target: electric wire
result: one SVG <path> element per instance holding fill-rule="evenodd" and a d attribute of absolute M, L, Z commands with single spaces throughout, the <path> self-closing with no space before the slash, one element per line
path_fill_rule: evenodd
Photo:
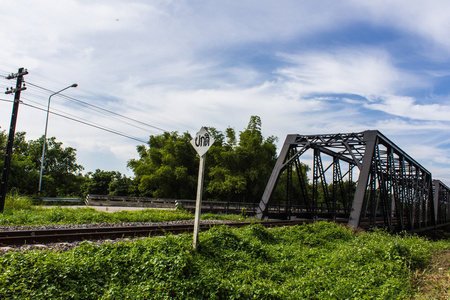
<path fill-rule="evenodd" d="M 105 112 L 111 115 L 118 117 L 122 119 L 114 118 L 117 120 L 130 126 L 146 131 L 143 127 L 138 126 L 126 121 L 122 120 L 123 119 L 161 131 L 165 132 L 169 132 L 168 130 L 137 120 L 115 112 L 96 105 L 94 105 L 76 98 L 61 94 L 57 96 L 59 96 L 85 107 L 94 111 L 100 112 L 104 115 Z M 32 82 L 26 81 L 24 79 L 24 84 L 37 88 L 37 89 L 28 89 L 27 94 L 33 96 L 33 95 L 37 97 L 42 98 L 46 97 L 48 93 L 54 93 L 54 91 L 50 89 L 41 86 Z M 33 74 L 51 81 L 61 83 L 58 80 L 49 78 L 43 75 L 40 75 L 33 71 Z M 47 93 L 39 93 L 38 89 L 47 92 Z M 0 74 L 2 72 L 6 74 L 10 74 L 4 71 L 0 70 Z M 101 95 L 97 95 L 97 97 L 102 97 Z M 5 78 L 7 76 L 0 75 Z"/>
<path fill-rule="evenodd" d="M 144 125 L 149 127 L 155 129 L 165 132 L 169 131 L 156 126 L 140 121 L 120 114 L 110 110 L 89 103 L 73 97 L 63 94 L 61 95 L 59 95 L 59 96 L 67 99 L 72 101 L 80 103 L 86 106 L 92 107 L 98 110 L 103 111 L 116 116 Z M 27 84 L 46 91 L 49 92 L 53 93 L 54 91 L 29 82 L 30 81 L 26 81 Z"/>
<path fill-rule="evenodd" d="M 77 120 L 83 123 L 84 124 L 92 124 L 96 126 L 96 128 L 102 127 L 107 129 L 111 131 L 108 132 L 114 131 L 119 132 L 119 131 L 106 127 L 94 122 L 85 119 L 80 117 L 58 109 L 53 108 L 49 111 L 49 113 L 56 114 L 60 116 L 66 116 L 72 120 Z M 47 111 L 47 107 L 41 104 L 29 99 L 25 97 L 22 97 L 22 99 L 40 106 L 43 108 L 33 107 L 40 110 Z M 60 113 L 54 113 L 54 111 L 58 112 Z M 146 129 L 141 128 L 144 130 Z"/>
<path fill-rule="evenodd" d="M 58 113 L 53 111 L 49 111 L 49 113 L 68 119 L 77 122 L 81 123 L 85 125 L 89 126 L 102 130 L 131 139 L 137 141 L 144 143 L 146 143 L 146 141 L 126 134 L 115 130 L 113 129 L 102 126 L 93 122 L 90 122 L 86 120 L 70 114 L 66 112 Z M 43 108 L 32 105 L 21 100 L 22 105 L 23 105 L 36 109 L 43 111 L 46 111 L 46 108 Z M 2 99 L 0 97 L 0 101 L 9 102 L 11 103 L 15 101 L 14 100 Z M 40 105 L 40 104 L 26 98 L 22 97 L 24 100 Z M 68 115 L 64 115 L 61 113 L 64 113 Z M 59 110 L 53 109 L 54 110 L 58 111 Z"/>
<path fill-rule="evenodd" d="M 34 80 L 37 77 L 43 78 L 45 82 L 51 81 L 60 84 L 62 82 L 37 73 L 33 71 L 33 81 L 24 80 L 24 84 L 27 88 L 26 96 L 22 95 L 21 103 L 26 106 L 43 111 L 47 111 L 47 104 L 42 104 L 32 100 L 29 98 L 46 99 L 49 95 L 56 92 L 39 84 L 47 84 L 38 79 Z M 165 132 L 169 132 L 169 131 L 153 125 L 134 119 L 110 110 L 64 94 L 58 94 L 58 96 L 66 99 L 102 116 L 117 120 L 123 123 L 145 131 L 148 129 L 135 125 L 138 124 L 154 129 Z M 111 133 L 130 139 L 143 143 L 147 143 L 148 142 L 141 139 L 108 127 L 103 126 L 66 112 L 53 108 L 49 112 L 49 113 L 89 126 Z M 0 88 L 4 86 L 5 88 L 9 87 L 10 81 L 6 78 L 12 73 L 0 69 Z M 96 96 L 97 97 L 105 97 L 102 95 L 87 91 L 87 92 Z M 14 102 L 13 100 L 1 99 L 1 101 L 8 102 Z M 24 99 L 27 102 L 23 102 Z M 35 105 L 29 104 L 34 103 Z"/>
<path fill-rule="evenodd" d="M 141 142 L 142 143 L 147 143 L 147 142 L 143 140 L 126 134 L 106 127 L 103 127 L 94 123 L 90 123 L 86 121 L 81 120 L 58 113 L 51 111 L 49 111 L 49 113 L 68 119 L 77 122 L 102 130 L 130 139 Z M 24 102 L 23 105 L 28 106 L 32 108 L 37 109 L 42 111 L 46 111 L 46 109 L 35 106 Z"/>
<path fill-rule="evenodd" d="M 125 121 L 119 119 L 114 117 L 114 119 L 115 119 L 125 124 L 142 130 L 146 132 L 148 132 L 148 130 L 147 129 L 140 126 L 138 126 L 129 122 Z M 48 105 L 46 104 L 41 104 L 31 100 L 27 97 L 21 97 L 24 99 L 30 102 L 34 103 L 43 107 L 45 107 Z M 64 111 L 59 111 L 62 113 L 66 114 L 71 115 L 71 114 Z M 58 94 L 59 97 L 61 97 L 65 98 L 64 95 Z M 27 95 L 33 95 L 32 91 L 31 93 L 27 93 Z M 82 118 L 72 115 L 74 117 L 82 119 Z M 58 110 L 53 107 L 52 109 L 54 110 Z M 101 114 L 99 115 L 105 116 L 105 114 Z M 35 94 L 34 94 L 35 96 L 37 95 Z"/>

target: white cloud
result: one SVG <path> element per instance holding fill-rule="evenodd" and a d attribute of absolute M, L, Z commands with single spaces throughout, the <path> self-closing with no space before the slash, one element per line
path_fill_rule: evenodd
<path fill-rule="evenodd" d="M 287 86 L 292 90 L 296 90 L 299 95 L 314 93 L 339 93 L 356 94 L 365 96 L 392 93 L 409 87 L 426 84 L 413 75 L 407 73 L 396 67 L 392 62 L 389 54 L 382 50 L 374 48 L 358 48 L 357 47 L 336 49 L 325 52 L 316 52 L 302 53 L 294 55 L 282 54 L 281 57 L 285 58 L 292 66 L 280 68 L 277 72 L 287 82 Z"/>
<path fill-rule="evenodd" d="M 411 97 L 394 95 L 379 95 L 366 105 L 369 109 L 379 110 L 396 116 L 408 118 L 415 120 L 445 121 L 450 121 L 450 104 L 441 103 L 427 104 L 417 104 L 415 99 Z"/>
<path fill-rule="evenodd" d="M 412 121 L 407 119 L 401 118 L 391 118 L 387 119 L 381 119 L 377 121 L 375 127 L 382 132 L 388 132 L 394 135 L 405 135 L 406 132 L 414 132 L 415 134 L 419 134 L 428 135 L 432 132 L 444 132 L 450 130 L 450 123 L 446 122 L 432 121 L 428 121 L 416 120 Z"/>
<path fill-rule="evenodd" d="M 416 40 L 417 43 L 421 43 L 422 46 L 432 51 L 435 46 L 439 46 L 444 47 L 447 52 L 450 48 L 450 34 L 448 30 L 450 27 L 450 13 L 448 1 L 442 0 L 421 1 L 419 0 L 406 0 L 390 1 L 386 0 L 376 1 L 357 1 L 353 0 L 348 2 L 363 9 L 365 18 L 378 26 L 397 28 L 408 33 L 417 35 L 425 41 Z"/>
<path fill-rule="evenodd" d="M 20 65 L 28 68 L 27 81 L 52 90 L 58 90 L 77 81 L 78 89 L 71 89 L 67 94 L 167 130 L 196 132 L 202 125 L 213 126 L 220 130 L 230 126 L 239 131 L 244 129 L 251 115 L 261 115 L 264 135 L 278 135 L 280 145 L 288 132 L 305 134 L 360 131 L 368 129 L 377 129 L 396 138 L 411 138 L 411 132 L 444 136 L 448 127 L 449 104 L 445 97 L 424 101 L 410 91 L 434 89 L 434 78 L 449 75 L 424 61 L 419 69 L 407 57 L 412 50 L 420 58 L 441 55 L 432 59 L 444 59 L 450 54 L 449 11 L 444 1 L 288 1 L 132 1 L 42 0 L 19 6 L 13 1 L 3 2 L 0 18 L 4 27 L 0 34 L 1 72 L 15 72 Z M 126 160 L 135 156 L 136 142 L 51 115 L 50 135 L 78 150 L 79 162 L 89 169 L 123 166 L 118 171 L 125 172 Z M 144 140 L 160 131 L 149 128 L 146 132 L 54 97 L 53 107 L 125 132 Z M 32 139 L 42 135 L 46 113 L 21 106 L 17 130 L 27 131 Z M 352 30 L 360 24 L 393 35 L 379 43 L 377 36 L 360 39 Z M 32 100 L 45 107 L 49 95 L 48 91 L 30 87 L 23 93 L 24 101 Z M 0 102 L 0 124 L 4 130 L 9 125 L 11 104 Z M 444 149 L 441 154 L 443 164 L 449 156 Z M 357 95 L 356 100 L 345 94 Z M 344 34 L 348 39 L 339 40 Z"/>

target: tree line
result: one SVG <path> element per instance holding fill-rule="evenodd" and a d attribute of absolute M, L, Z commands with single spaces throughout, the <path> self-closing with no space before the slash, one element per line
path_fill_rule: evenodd
<path fill-rule="evenodd" d="M 76 163 L 76 148 L 66 147 L 54 137 L 47 139 L 47 151 L 45 160 L 41 196 L 51 196 L 66 197 L 71 196 L 84 197 L 88 194 L 154 197 L 159 198 L 194 199 L 196 195 L 199 157 L 190 143 L 192 137 L 189 132 L 179 133 L 175 131 L 151 136 L 147 144 L 136 146 L 139 158 L 129 160 L 126 165 L 134 172 L 134 177 L 128 177 L 116 171 L 106 171 L 98 169 L 94 172 L 82 173 L 84 167 Z M 207 153 L 204 188 L 204 198 L 209 200 L 250 202 L 259 201 L 277 158 L 276 145 L 276 137 L 263 137 L 261 129 L 262 123 L 259 116 L 251 116 L 247 127 L 238 133 L 230 127 L 223 132 L 213 128 L 207 128 L 215 141 Z M 23 195 L 35 195 L 37 191 L 44 138 L 26 141 L 26 132 L 17 132 L 15 138 L 8 189 L 16 189 Z M 4 162 L 7 136 L 3 130 L 0 134 L 0 162 Z"/>

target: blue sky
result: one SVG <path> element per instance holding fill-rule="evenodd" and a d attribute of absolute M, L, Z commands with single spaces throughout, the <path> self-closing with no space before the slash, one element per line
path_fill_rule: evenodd
<path fill-rule="evenodd" d="M 163 130 L 195 133 L 203 126 L 212 126 L 223 131 L 230 126 L 239 131 L 245 128 L 251 115 L 261 116 L 264 136 L 278 136 L 280 148 L 286 135 L 292 133 L 306 134 L 352 132 L 376 128 L 446 184 L 450 186 L 450 30 L 450 4 L 446 1 L 320 1 L 214 1 L 200 0 L 194 1 L 42 0 L 31 1 L 19 6 L 12 1 L 2 2 L 0 40 L 0 90 L 15 84 L 1 77 L 25 67 L 30 71 L 25 78 L 29 86 L 22 94 L 23 103 L 44 109 L 50 94 L 76 82 L 80 87 L 65 92 L 52 98 L 51 108 L 61 113 L 116 130 L 143 141 Z M 125 168 L 127 160 L 138 157 L 135 149 L 141 142 L 75 122 L 55 115 L 50 115 L 48 135 L 77 150 L 78 161 L 88 172 L 97 169 L 116 170 L 128 175 L 133 173 Z M 23 104 L 20 109 L 17 130 L 26 131 L 28 139 L 36 139 L 44 133 L 45 112 Z M 0 101 L 0 130 L 8 130 L 12 105 L 10 101 Z M 127 120 L 110 113 L 111 111 L 131 118 Z M 11 95 L 3 95 L 0 99 L 12 99 Z M 138 120 L 142 123 L 133 123 L 130 119 Z"/>

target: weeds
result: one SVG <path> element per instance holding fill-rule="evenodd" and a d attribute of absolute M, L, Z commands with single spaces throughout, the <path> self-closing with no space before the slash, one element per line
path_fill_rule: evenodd
<path fill-rule="evenodd" d="M 186 220 L 193 219 L 193 215 L 187 212 L 151 209 L 138 211 L 123 211 L 111 213 L 101 212 L 91 208 L 80 208 L 76 209 L 60 207 L 54 207 L 49 209 L 41 208 L 36 208 L 32 210 L 16 210 L 0 215 L 0 225 L 5 226 L 25 226 L 59 224 L 57 225 L 68 224 L 110 223 L 135 222 L 158 222 L 180 220 Z"/>
<path fill-rule="evenodd" d="M 32 206 L 32 201 L 28 198 L 20 196 L 17 189 L 13 189 L 10 193 L 6 195 L 6 198 L 4 210 L 5 213 L 10 213 L 15 210 L 27 210 L 32 209 L 33 205 Z"/>
<path fill-rule="evenodd" d="M 73 250 L 65 252 L 55 252 L 47 250 L 39 252 L 10 253 L 0 257 L 0 295 L 9 299 L 51 298 L 56 299 L 279 299 L 410 299 L 414 291 L 409 279 L 430 257 L 430 242 L 416 237 L 393 237 L 383 232 L 357 234 L 339 225 L 327 223 L 319 223 L 288 228 L 266 229 L 257 224 L 238 229 L 221 226 L 200 234 L 200 243 L 198 251 L 191 251 L 192 235 L 186 234 L 97 246 L 85 243 Z M 313 232 L 321 237 L 313 238 Z"/>
<path fill-rule="evenodd" d="M 4 214 L 0 214 L 0 226 L 29 226 L 54 224 L 58 225 L 69 224 L 110 223 L 137 222 L 160 222 L 186 220 L 190 220 L 194 218 L 193 214 L 183 209 L 171 210 L 150 209 L 135 211 L 120 211 L 112 213 L 101 212 L 89 207 L 75 209 L 64 207 L 58 207 L 46 208 L 32 205 L 31 200 L 20 196 L 16 193 L 12 193 L 7 197 Z M 202 220 L 230 220 L 235 221 L 244 220 L 240 215 L 225 215 L 203 214 Z"/>
<path fill-rule="evenodd" d="M 110 244 L 96 245 L 85 243 L 73 250 L 62 252 L 51 251 L 11 252 L 0 257 L 0 296 L 5 299 L 251 299 L 411 299 L 425 299 L 417 295 L 418 291 L 426 296 L 444 299 L 448 296 L 448 261 L 450 245 L 448 241 L 434 242 L 412 235 L 393 236 L 383 231 L 357 232 L 333 223 L 318 222 L 308 225 L 267 229 L 256 223 L 240 229 L 219 226 L 200 234 L 199 251 L 192 251 L 192 235 L 186 234 Z M 150 210 L 110 213 L 98 212 L 91 208 L 81 209 L 57 208 L 48 209 L 36 208 L 15 193 L 8 197 L 5 213 L 0 216 L 0 225 L 74 224 L 110 222 L 157 222 L 175 220 L 192 219 L 193 215 L 183 210 Z M 222 216 L 205 214 L 206 219 L 226 218 Z M 433 253 L 447 254 L 437 260 Z"/>

